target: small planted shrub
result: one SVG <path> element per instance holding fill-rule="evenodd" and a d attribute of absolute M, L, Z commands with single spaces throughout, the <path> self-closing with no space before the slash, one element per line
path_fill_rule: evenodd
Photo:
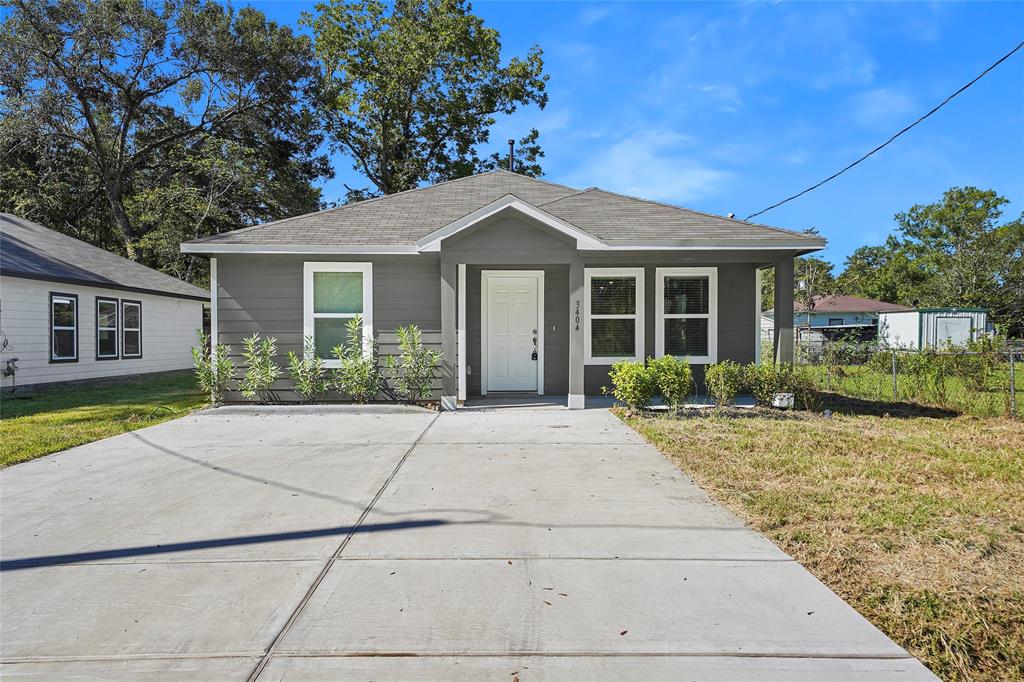
<path fill-rule="evenodd" d="M 349 320 L 346 326 L 347 344 L 334 347 L 333 352 L 340 363 L 339 367 L 333 371 L 332 384 L 341 393 L 357 403 L 369 402 L 376 396 L 381 386 L 381 376 L 378 365 L 376 340 L 370 340 L 368 349 L 363 337 L 363 323 L 360 315 Z"/>
<path fill-rule="evenodd" d="M 686 360 L 681 360 L 673 356 L 667 355 L 660 358 L 649 358 L 647 367 L 652 376 L 656 388 L 670 408 L 677 409 L 684 404 L 686 398 L 692 393 L 693 386 L 692 369 Z"/>
<path fill-rule="evenodd" d="M 750 392 L 758 404 L 766 406 L 772 405 L 775 394 L 779 392 L 789 392 L 782 389 L 784 378 L 780 372 L 780 368 L 773 364 L 758 364 L 754 363 L 744 367 L 745 375 L 744 385 Z"/>
<path fill-rule="evenodd" d="M 248 398 L 257 398 L 262 404 L 277 399 L 270 388 L 280 375 L 280 370 L 274 359 L 277 353 L 276 340 L 273 336 L 262 340 L 257 332 L 244 340 L 242 353 L 246 368 L 245 373 L 239 382 L 239 386 L 243 395 Z"/>
<path fill-rule="evenodd" d="M 416 402 L 429 398 L 432 392 L 432 383 L 443 355 L 441 352 L 424 347 L 420 328 L 414 324 L 396 329 L 400 352 L 398 356 L 386 356 L 385 361 L 388 373 L 394 384 L 395 391 L 401 399 L 411 402 Z"/>
<path fill-rule="evenodd" d="M 211 338 L 201 330 L 197 330 L 199 346 L 191 349 L 193 358 L 197 382 L 202 391 L 210 395 L 211 402 L 215 405 L 220 404 L 224 394 L 230 387 L 234 373 L 234 362 L 229 358 L 230 348 L 225 344 L 211 344 Z"/>
<path fill-rule="evenodd" d="M 321 357 L 317 357 L 313 336 L 305 336 L 303 345 L 302 356 L 298 355 L 292 351 L 288 352 L 289 373 L 293 381 L 295 390 L 300 396 L 304 402 L 311 402 L 327 391 L 329 380 Z"/>
<path fill-rule="evenodd" d="M 601 390 L 606 394 L 610 393 L 617 401 L 625 405 L 632 411 L 638 411 L 649 405 L 651 399 L 657 389 L 653 371 L 641 361 L 627 360 L 621 360 L 613 364 L 609 374 L 612 384 L 611 391 L 606 386 Z"/>
<path fill-rule="evenodd" d="M 746 378 L 744 366 L 729 359 L 707 366 L 705 373 L 705 381 L 709 395 L 719 407 L 732 404 L 738 394 L 742 389 Z"/>

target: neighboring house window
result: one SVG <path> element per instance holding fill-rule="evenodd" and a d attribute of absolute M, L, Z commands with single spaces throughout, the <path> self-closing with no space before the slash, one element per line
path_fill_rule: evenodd
<path fill-rule="evenodd" d="M 828 322 L 828 326 L 842 326 L 845 322 L 843 318 L 829 318 Z"/>
<path fill-rule="evenodd" d="M 584 339 L 586 364 L 607 365 L 623 359 L 643 360 L 644 351 L 643 330 L 644 273 L 643 268 L 585 268 L 585 291 L 584 312 L 585 316 Z"/>
<path fill-rule="evenodd" d="M 657 268 L 656 273 L 656 295 L 655 310 L 656 356 L 670 355 L 686 359 L 693 364 L 709 364 L 717 361 L 717 268 Z"/>
<path fill-rule="evenodd" d="M 142 358 L 142 303 L 138 301 L 121 300 L 122 322 L 122 358 Z"/>
<path fill-rule="evenodd" d="M 77 308 L 78 298 L 76 294 L 50 293 L 50 322 L 51 362 L 78 362 L 78 312 Z"/>
<path fill-rule="evenodd" d="M 372 301 L 372 263 L 308 262 L 304 266 L 304 335 L 313 338 L 317 356 L 324 359 L 327 367 L 340 365 L 333 352 L 333 348 L 348 343 L 346 326 L 351 318 L 362 315 L 363 327 L 363 349 L 369 353 L 373 336 Z"/>
<path fill-rule="evenodd" d="M 96 356 L 97 360 L 114 359 L 119 358 L 118 349 L 118 313 L 119 303 L 118 299 L 110 299 L 96 297 Z"/>

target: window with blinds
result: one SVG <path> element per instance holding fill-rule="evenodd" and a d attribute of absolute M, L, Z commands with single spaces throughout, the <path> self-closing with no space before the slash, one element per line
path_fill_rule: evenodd
<path fill-rule="evenodd" d="M 345 346 L 349 343 L 347 326 L 352 318 L 361 317 L 363 325 L 363 346 L 368 349 L 368 340 L 372 338 L 372 263 L 306 262 L 304 268 L 304 335 L 312 338 L 317 356 L 323 359 L 327 367 L 335 367 L 340 364 L 332 349 L 338 346 Z"/>
<path fill-rule="evenodd" d="M 686 358 L 692 363 L 706 364 L 717 362 L 717 268 L 658 268 L 656 274 L 656 352 L 658 356 L 669 355 Z"/>
<path fill-rule="evenodd" d="M 589 364 L 611 364 L 621 359 L 643 358 L 643 270 L 636 268 L 606 268 L 585 270 L 586 291 L 585 310 L 586 325 L 585 332 L 585 361 Z"/>

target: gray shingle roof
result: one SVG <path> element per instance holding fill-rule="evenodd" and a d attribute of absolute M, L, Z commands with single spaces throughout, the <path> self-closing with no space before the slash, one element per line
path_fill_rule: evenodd
<path fill-rule="evenodd" d="M 209 292 L 168 275 L 38 224 L 10 214 L 0 213 L 0 272 L 4 275 L 152 293 L 204 300 L 209 299 Z"/>
<path fill-rule="evenodd" d="M 595 188 L 580 190 L 503 171 L 485 173 L 309 214 L 237 230 L 187 243 L 202 244 L 337 246 L 407 246 L 462 217 L 503 197 L 510 194 L 612 244 L 618 239 L 633 242 L 688 239 L 798 241 L 806 244 L 809 238 L 806 234 L 754 224 L 617 194 Z"/>

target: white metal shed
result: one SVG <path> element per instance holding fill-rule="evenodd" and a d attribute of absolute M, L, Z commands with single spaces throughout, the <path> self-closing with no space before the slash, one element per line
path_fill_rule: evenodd
<path fill-rule="evenodd" d="M 883 312 L 879 313 L 878 339 L 883 346 L 918 350 L 928 348 L 937 348 L 945 345 L 962 346 L 974 340 L 987 331 L 988 310 L 983 308 L 959 308 L 935 307 L 903 311 Z"/>

